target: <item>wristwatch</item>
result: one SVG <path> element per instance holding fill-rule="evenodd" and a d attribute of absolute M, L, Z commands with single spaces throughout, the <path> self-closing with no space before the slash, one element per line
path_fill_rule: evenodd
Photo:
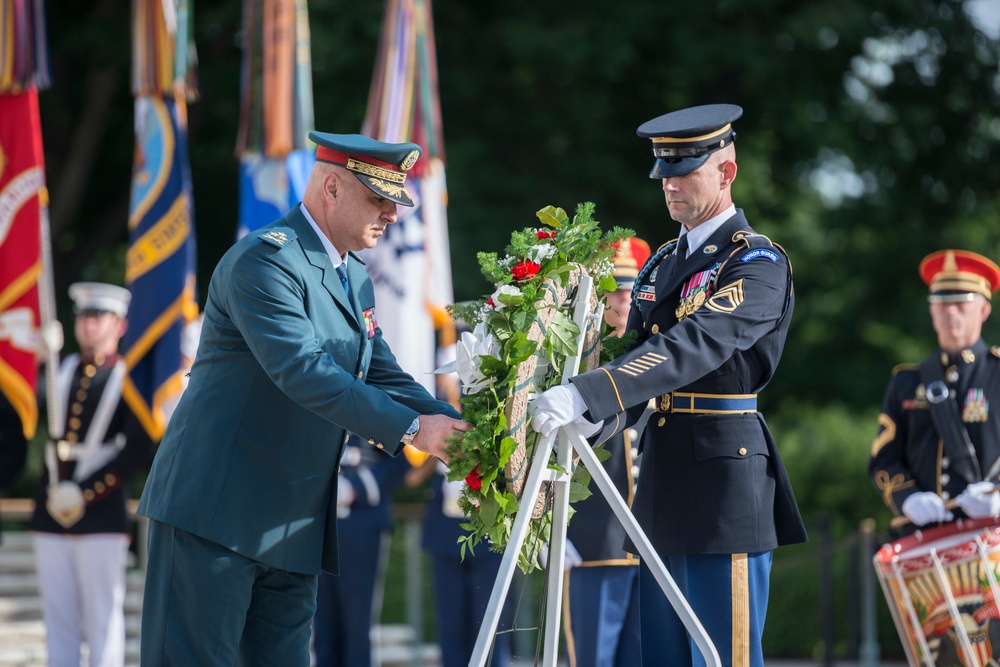
<path fill-rule="evenodd" d="M 402 436 L 401 441 L 404 445 L 411 445 L 414 439 L 418 433 L 420 428 L 419 417 L 416 417 Z"/>

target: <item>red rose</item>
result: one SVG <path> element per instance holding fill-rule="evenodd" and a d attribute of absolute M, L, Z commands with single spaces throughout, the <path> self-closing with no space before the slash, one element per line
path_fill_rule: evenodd
<path fill-rule="evenodd" d="M 482 488 L 482 484 L 480 474 L 477 466 L 465 479 L 466 484 L 473 490 L 479 490 Z"/>
<path fill-rule="evenodd" d="M 556 232 L 553 230 L 537 230 L 536 236 L 538 240 L 550 239 L 554 239 L 556 236 Z"/>
<path fill-rule="evenodd" d="M 510 270 L 516 281 L 522 282 L 531 278 L 537 274 L 541 268 L 540 264 L 526 260 L 514 265 Z"/>
<path fill-rule="evenodd" d="M 487 300 L 486 305 L 495 310 L 496 308 L 496 304 L 491 297 Z"/>

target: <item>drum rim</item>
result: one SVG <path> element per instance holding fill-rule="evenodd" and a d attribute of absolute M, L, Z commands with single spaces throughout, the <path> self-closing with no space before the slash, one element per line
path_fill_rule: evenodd
<path fill-rule="evenodd" d="M 931 547 L 935 542 L 939 542 L 948 538 L 969 534 L 970 539 L 977 533 L 986 528 L 989 533 L 996 529 L 998 539 L 1000 539 L 1000 520 L 987 517 L 982 519 L 971 519 L 963 518 L 951 523 L 916 532 L 900 539 L 886 544 L 879 550 L 875 557 L 876 561 L 883 565 L 890 565 L 897 557 L 901 560 L 921 558 L 930 555 L 926 552 L 907 554 L 919 547 Z M 964 544 L 964 542 L 948 543 L 944 548 L 949 549 Z"/>

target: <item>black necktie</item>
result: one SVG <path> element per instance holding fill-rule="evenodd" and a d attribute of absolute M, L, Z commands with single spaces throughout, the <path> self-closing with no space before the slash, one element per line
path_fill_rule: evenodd
<path fill-rule="evenodd" d="M 688 246 L 688 239 L 686 234 L 679 238 L 675 251 L 674 267 L 673 270 L 677 271 L 687 256 Z"/>
<path fill-rule="evenodd" d="M 687 234 L 680 236 L 676 249 L 676 254 L 679 261 L 683 261 L 687 257 L 688 247 L 688 238 Z"/>

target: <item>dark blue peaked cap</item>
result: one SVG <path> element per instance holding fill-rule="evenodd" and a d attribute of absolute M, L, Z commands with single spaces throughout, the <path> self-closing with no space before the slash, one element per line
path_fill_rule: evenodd
<path fill-rule="evenodd" d="M 653 155 L 657 158 L 649 177 L 655 179 L 685 175 L 701 167 L 707 160 L 710 154 L 733 142 L 736 135 L 731 124 L 742 116 L 742 107 L 730 104 L 714 104 L 692 107 L 665 114 L 642 124 L 637 130 L 638 136 L 651 139 Z"/>
<path fill-rule="evenodd" d="M 405 187 L 407 173 L 421 156 L 421 148 L 416 143 L 386 143 L 360 134 L 332 134 L 313 131 L 309 133 L 309 139 L 317 144 L 316 160 L 337 165 L 350 171 L 368 188 L 380 196 L 404 206 L 413 206 L 414 202 Z"/>

